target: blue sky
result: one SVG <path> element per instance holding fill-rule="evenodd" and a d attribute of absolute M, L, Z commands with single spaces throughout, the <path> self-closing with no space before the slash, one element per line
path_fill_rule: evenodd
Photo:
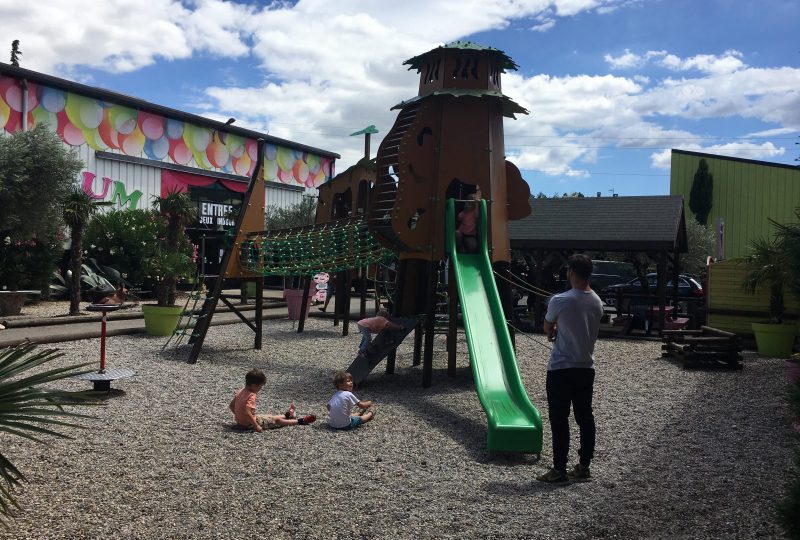
<path fill-rule="evenodd" d="M 152 0 L 145 4 L 131 0 L 113 2 L 41 0 L 35 3 L 0 4 L 0 35 L 21 40 L 23 67 L 102 87 L 223 121 L 234 116 L 240 125 L 339 153 L 338 171 L 352 164 L 363 152 L 363 140 L 347 135 L 373 123 L 379 128 L 378 140 L 389 131 L 396 115 L 389 107 L 417 94 L 417 74 L 405 70 L 401 62 L 443 43 L 462 38 L 503 49 L 521 68 L 503 76 L 503 91 L 532 112 L 505 124 L 507 157 L 517 165 L 535 193 L 574 192 L 631 195 L 669 193 L 669 148 L 676 148 L 791 164 L 800 151 L 800 45 L 797 35 L 800 0 L 459 0 L 246 2 Z"/>

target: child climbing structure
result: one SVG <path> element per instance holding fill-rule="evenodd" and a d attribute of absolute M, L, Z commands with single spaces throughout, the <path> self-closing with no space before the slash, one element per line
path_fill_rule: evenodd
<path fill-rule="evenodd" d="M 316 226 L 269 232 L 238 228 L 227 271 L 249 276 L 282 275 L 310 276 L 320 271 L 335 272 L 372 265 L 395 255 L 399 259 L 391 316 L 425 320 L 415 333 L 415 359 L 424 339 L 423 386 L 431 385 L 435 317 L 441 262 L 448 259 L 448 373 L 454 376 L 459 298 L 476 388 L 489 422 L 488 450 L 539 453 L 542 445 L 541 416 L 528 399 L 520 379 L 507 322 L 511 315 L 511 291 L 506 282 L 497 283 L 493 275 L 510 267 L 508 221 L 523 218 L 530 213 L 530 189 L 515 166 L 504 159 L 503 118 L 528 112 L 501 92 L 501 73 L 518 67 L 503 51 L 466 42 L 452 42 L 404 62 L 420 74 L 419 95 L 392 107 L 400 110 L 394 125 L 380 145 L 375 161 L 365 158 L 321 188 Z M 454 246 L 454 219 L 459 207 L 470 196 L 480 200 L 479 249 L 475 254 L 458 253 Z M 363 377 L 378 363 L 374 357 L 355 361 L 351 366 Z M 394 350 L 387 359 L 386 373 L 394 372 Z M 264 181 L 257 167 L 252 184 Z M 251 187 L 245 200 L 246 212 L 253 211 L 249 204 Z"/>

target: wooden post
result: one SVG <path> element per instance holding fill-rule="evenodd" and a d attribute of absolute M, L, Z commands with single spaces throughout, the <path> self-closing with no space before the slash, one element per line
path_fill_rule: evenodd
<path fill-rule="evenodd" d="M 346 270 L 344 273 L 345 278 L 345 282 L 343 302 L 344 306 L 342 335 L 345 336 L 349 335 L 350 308 L 351 302 L 351 290 L 352 276 L 350 270 Z"/>
<path fill-rule="evenodd" d="M 361 267 L 360 272 L 360 288 L 361 292 L 360 303 L 360 318 L 366 317 L 366 306 L 367 298 L 366 300 L 367 290 L 367 267 Z"/>
<path fill-rule="evenodd" d="M 255 316 L 256 320 L 255 323 L 256 329 L 255 333 L 254 348 L 258 350 L 262 350 L 263 310 L 263 293 L 264 277 L 261 276 L 256 279 L 255 285 L 256 283 L 255 292 L 256 292 L 255 305 L 256 311 Z"/>
<path fill-rule="evenodd" d="M 448 376 L 455 377 L 456 371 L 457 338 L 458 324 L 458 294 L 454 268 L 452 264 L 448 264 L 448 310 L 449 316 L 448 321 L 447 346 L 448 354 Z"/>
<path fill-rule="evenodd" d="M 414 348 L 412 366 L 419 366 L 421 362 L 422 338 L 424 331 L 421 324 L 417 324 L 414 330 Z"/>
<path fill-rule="evenodd" d="M 343 281 L 341 272 L 337 272 L 335 278 L 335 291 L 333 305 L 334 303 L 334 326 L 339 326 L 340 299 L 342 294 Z"/>
<path fill-rule="evenodd" d="M 544 258 L 543 250 L 537 250 L 536 253 L 536 278 L 535 276 L 536 287 L 540 289 L 544 289 L 543 284 L 544 268 L 543 270 Z M 542 301 L 537 297 L 534 302 L 534 319 L 533 324 L 534 328 L 538 328 L 541 326 L 543 317 L 542 310 Z"/>
<path fill-rule="evenodd" d="M 430 387 L 432 383 L 432 367 L 434 338 L 435 318 L 436 296 L 438 280 L 438 261 L 430 261 L 427 266 L 428 277 L 426 315 L 425 330 L 424 358 L 423 369 L 423 387 Z"/>
<path fill-rule="evenodd" d="M 674 309 L 676 314 L 678 313 L 679 291 L 680 269 L 680 253 L 676 250 L 673 255 L 673 275 L 672 279 L 673 283 L 673 288 L 672 292 Z"/>
<path fill-rule="evenodd" d="M 307 314 L 308 308 L 308 303 L 310 291 L 309 292 L 310 287 L 311 277 L 305 277 L 301 279 L 301 286 L 303 289 L 302 302 L 300 308 L 300 318 L 298 324 L 298 328 L 297 332 L 302 333 L 304 329 L 304 325 Z"/>
<path fill-rule="evenodd" d="M 404 291 L 404 282 L 406 278 L 407 260 L 400 261 L 396 277 L 395 298 L 393 304 L 393 311 L 392 315 L 398 315 L 402 314 L 402 303 Z M 387 358 L 386 369 L 386 374 L 393 374 L 395 370 L 396 353 L 396 349 L 393 349 L 389 354 Z"/>
<path fill-rule="evenodd" d="M 659 254 L 657 266 L 658 268 L 657 272 L 659 316 L 658 315 L 659 325 L 659 331 L 663 331 L 665 324 L 666 291 L 666 282 L 667 284 L 666 273 L 667 268 L 666 251 Z"/>

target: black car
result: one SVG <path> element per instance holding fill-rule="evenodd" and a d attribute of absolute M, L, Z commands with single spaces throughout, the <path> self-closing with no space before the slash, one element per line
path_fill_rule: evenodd
<path fill-rule="evenodd" d="M 625 293 L 642 293 L 642 287 L 640 279 L 637 277 L 625 283 L 609 286 L 602 289 L 600 295 L 606 304 L 613 306 L 616 302 L 616 296 L 618 291 Z M 695 279 L 687 275 L 679 275 L 678 294 L 682 297 L 704 297 L 704 291 L 700 283 Z M 650 293 L 654 295 L 657 285 L 657 273 L 651 273 L 647 275 Z M 667 292 L 668 296 L 671 294 L 673 285 L 672 278 L 667 282 Z"/>

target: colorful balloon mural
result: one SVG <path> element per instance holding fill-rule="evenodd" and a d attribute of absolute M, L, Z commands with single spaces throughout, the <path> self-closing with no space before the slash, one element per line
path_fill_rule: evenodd
<path fill-rule="evenodd" d="M 141 157 L 238 175 L 251 176 L 257 160 L 257 141 L 237 135 L 218 131 L 109 102 L 28 82 L 28 123 L 31 127 L 40 123 L 51 126 L 62 140 L 71 147 L 85 144 L 98 151 L 114 151 L 135 157 Z M 265 147 L 265 176 L 266 180 L 317 188 L 330 178 L 332 159 L 268 143 Z M 15 79 L 0 75 L 0 130 L 15 132 L 21 128 L 22 90 Z"/>

